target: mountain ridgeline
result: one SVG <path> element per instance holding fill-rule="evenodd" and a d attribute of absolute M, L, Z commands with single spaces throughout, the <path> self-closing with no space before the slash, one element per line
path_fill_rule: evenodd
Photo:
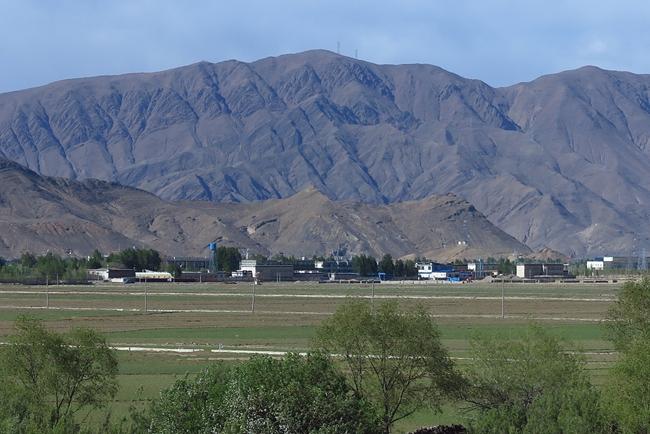
<path fill-rule="evenodd" d="M 213 64 L 204 62 L 166 71 L 68 80 L 32 89 L 0 94 L 0 155 L 44 175 L 76 179 L 97 178 L 143 189 L 168 200 L 200 200 L 216 202 L 249 202 L 290 197 L 312 186 L 328 198 L 382 205 L 452 193 L 467 200 L 499 228 L 536 250 L 545 246 L 569 254 L 627 253 L 646 246 L 650 233 L 645 224 L 650 216 L 650 76 L 586 67 L 503 88 L 494 88 L 478 80 L 470 80 L 430 65 L 378 65 L 318 50 L 245 63 L 233 60 Z"/>

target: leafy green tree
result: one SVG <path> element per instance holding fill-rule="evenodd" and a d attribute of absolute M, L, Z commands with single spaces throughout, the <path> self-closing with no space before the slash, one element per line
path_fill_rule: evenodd
<path fill-rule="evenodd" d="M 650 433 L 650 341 L 639 340 L 627 346 L 610 373 L 610 380 L 606 388 L 607 404 L 622 433 Z"/>
<path fill-rule="evenodd" d="M 182 271 L 183 271 L 180 265 L 172 263 L 168 263 L 166 267 L 166 271 L 170 273 L 174 278 L 178 278 L 182 277 Z"/>
<path fill-rule="evenodd" d="M 6 259 L 0 256 L 0 268 L 5 266 L 7 262 Z"/>
<path fill-rule="evenodd" d="M 375 258 L 371 256 L 367 256 L 362 254 L 363 255 L 354 256 L 352 259 L 352 267 L 355 272 L 359 273 L 360 276 L 376 276 L 378 269 L 377 263 Z"/>
<path fill-rule="evenodd" d="M 340 307 L 333 316 L 325 321 L 318 330 L 315 344 L 320 350 L 341 355 L 349 372 L 352 387 L 357 396 L 372 402 L 381 419 L 382 428 L 380 432 L 389 433 L 395 422 L 407 417 L 426 406 L 438 411 L 442 399 L 463 386 L 463 381 L 440 341 L 440 334 L 431 317 L 422 308 L 400 313 L 397 302 L 381 303 L 375 313 L 367 302 L 350 302 Z"/>
<path fill-rule="evenodd" d="M 389 254 L 385 254 L 382 258 L 378 265 L 379 272 L 380 271 L 390 275 L 394 275 L 395 273 L 395 264 L 394 264 L 392 256 Z"/>
<path fill-rule="evenodd" d="M 9 339 L 9 343 L 2 351 L 0 363 L 2 376 L 3 390 L 10 390 L 15 399 L 8 401 L 3 400 L 0 404 L 5 412 L 7 404 L 12 408 L 13 416 L 10 422 L 16 432 L 48 432 L 53 429 L 67 433 L 75 427 L 75 415 L 82 410 L 100 408 L 115 395 L 117 388 L 116 378 L 117 370 L 117 361 L 113 351 L 108 346 L 104 338 L 90 329 L 74 329 L 66 334 L 59 334 L 48 331 L 37 320 L 21 317 L 16 322 L 17 333 Z"/>
<path fill-rule="evenodd" d="M 637 282 L 627 282 L 621 289 L 618 299 L 609 312 L 607 326 L 609 336 L 615 347 L 620 352 L 620 356 L 612 371 L 607 389 L 608 403 L 614 417 L 619 424 L 623 432 L 638 433 L 650 433 L 650 363 L 650 279 L 645 278 Z"/>
<path fill-rule="evenodd" d="M 161 398 L 152 405 L 150 433 L 211 433 L 215 432 L 272 434 L 289 433 L 375 433 L 377 428 L 376 418 L 370 407 L 362 400 L 357 399 L 350 390 L 343 375 L 326 355 L 318 353 L 304 357 L 292 353 L 280 360 L 259 355 L 231 369 L 223 365 L 216 365 L 200 374 L 194 379 L 187 378 L 180 380 L 161 394 Z"/>
<path fill-rule="evenodd" d="M 116 259 L 127 268 L 131 269 L 142 270 L 146 269 L 156 271 L 160 269 L 161 261 L 160 253 L 152 249 L 142 249 L 130 248 L 122 251 L 118 254 Z M 113 262 L 110 260 L 115 258 L 109 258 L 109 262 Z"/>
<path fill-rule="evenodd" d="M 100 268 L 103 266 L 104 259 L 102 254 L 96 248 L 90 256 L 89 256 L 86 264 L 87 268 L 91 269 L 95 269 Z"/>
<path fill-rule="evenodd" d="M 508 259 L 506 258 L 500 258 L 497 264 L 497 269 L 498 273 L 503 275 L 508 274 L 514 274 L 516 271 L 516 264 Z"/>
<path fill-rule="evenodd" d="M 418 274 L 416 265 L 415 261 L 411 260 L 406 260 L 405 263 L 405 271 L 406 277 L 417 277 Z"/>
<path fill-rule="evenodd" d="M 20 262 L 23 267 L 28 268 L 30 269 L 35 267 L 37 262 L 36 256 L 31 253 L 27 252 L 21 255 Z"/>
<path fill-rule="evenodd" d="M 406 269 L 404 261 L 398 258 L 395 262 L 394 276 L 399 277 L 406 277 Z"/>
<path fill-rule="evenodd" d="M 618 350 L 624 351 L 636 342 L 641 341 L 650 341 L 650 279 L 646 278 L 637 282 L 626 282 L 623 286 L 616 301 L 608 313 L 607 331 L 610 339 Z"/>
<path fill-rule="evenodd" d="M 49 252 L 44 255 L 37 258 L 36 268 L 39 274 L 43 276 L 48 276 L 52 278 L 56 276 L 62 277 L 66 270 L 66 264 L 61 257 Z"/>
<path fill-rule="evenodd" d="M 217 249 L 217 257 L 218 269 L 227 273 L 230 273 L 239 269 L 239 264 L 241 260 L 241 254 L 237 248 L 233 247 L 219 246 Z"/>
<path fill-rule="evenodd" d="M 472 341 L 472 363 L 469 368 L 468 377 L 471 386 L 467 389 L 466 398 L 478 415 L 470 424 L 475 432 L 500 434 L 505 433 L 533 433 L 538 434 L 569 433 L 601 433 L 606 431 L 607 425 L 598 391 L 590 384 L 583 359 L 573 354 L 567 353 L 557 339 L 538 327 L 531 326 L 522 340 L 500 340 L 487 336 L 477 338 Z"/>
<path fill-rule="evenodd" d="M 187 376 L 177 381 L 170 387 L 162 391 L 160 398 L 153 402 L 150 414 L 150 432 L 164 434 L 187 433 L 204 433 L 221 432 L 228 417 L 227 401 L 226 396 L 233 370 L 223 363 L 217 363 L 202 371 L 198 376 L 191 378 Z"/>
<path fill-rule="evenodd" d="M 321 353 L 314 353 L 303 357 L 292 353 L 281 360 L 273 359 L 269 357 L 256 357 L 236 369 L 228 404 L 232 410 L 227 426 L 234 432 L 247 433 L 362 433 L 375 433 L 377 428 L 376 419 L 369 406 L 352 394 L 343 374 L 338 371 L 327 356 Z"/>

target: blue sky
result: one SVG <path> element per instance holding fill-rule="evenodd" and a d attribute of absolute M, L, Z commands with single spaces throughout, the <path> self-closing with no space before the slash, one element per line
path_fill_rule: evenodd
<path fill-rule="evenodd" d="M 264 57 L 319 48 L 335 51 L 339 40 L 342 54 L 353 56 L 357 49 L 359 58 L 377 63 L 431 63 L 467 77 L 481 79 L 496 87 L 533 79 L 540 75 L 590 64 L 607 68 L 650 74 L 650 2 L 637 0 L 600 1 L 476 0 L 329 1 L 289 0 L 268 1 L 69 0 L 0 0 L 0 92 L 30 87 L 65 78 L 142 71 L 155 71 L 205 60 L 213 62 L 234 58 L 247 61 Z"/>

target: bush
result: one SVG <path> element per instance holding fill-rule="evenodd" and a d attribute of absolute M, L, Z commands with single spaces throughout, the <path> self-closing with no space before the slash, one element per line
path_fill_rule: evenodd
<path fill-rule="evenodd" d="M 370 407 L 362 400 L 356 398 L 347 385 L 344 377 L 327 356 L 317 353 L 303 357 L 292 353 L 281 360 L 258 356 L 232 369 L 217 365 L 199 375 L 193 380 L 186 378 L 179 381 L 161 394 L 161 398 L 153 404 L 151 414 L 151 433 L 211 433 L 215 432 L 272 434 L 301 433 L 377 433 L 376 418 Z"/>
<path fill-rule="evenodd" d="M 563 432 L 580 433 L 592 433 L 605 432 L 607 427 L 598 392 L 590 383 L 584 367 L 584 360 L 574 355 L 565 352 L 557 339 L 537 327 L 531 327 L 523 341 L 498 341 L 492 338 L 484 337 L 475 339 L 472 344 L 474 362 L 469 369 L 470 388 L 467 399 L 477 413 L 477 417 L 469 423 L 472 432 L 501 434 L 506 433 L 520 433 L 551 434 Z"/>

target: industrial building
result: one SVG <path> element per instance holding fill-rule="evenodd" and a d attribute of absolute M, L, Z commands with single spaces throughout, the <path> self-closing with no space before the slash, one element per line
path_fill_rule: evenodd
<path fill-rule="evenodd" d="M 344 273 L 353 273 L 353 268 L 351 262 L 346 260 L 327 260 L 323 261 L 314 261 L 314 268 L 324 274 L 337 273 L 343 274 Z"/>
<path fill-rule="evenodd" d="M 487 263 L 480 261 L 476 262 L 471 262 L 467 264 L 467 271 L 472 272 L 475 277 L 479 279 L 489 275 L 495 276 L 499 274 L 499 263 Z"/>
<path fill-rule="evenodd" d="M 586 268 L 597 271 L 610 270 L 625 270 L 646 269 L 650 260 L 642 254 L 642 255 L 636 257 L 630 256 L 608 256 L 596 257 L 593 259 L 586 262 Z"/>
<path fill-rule="evenodd" d="M 418 279 L 425 279 L 445 280 L 449 277 L 454 273 L 454 269 L 452 265 L 433 262 L 417 262 L 416 266 L 418 273 Z"/>
<path fill-rule="evenodd" d="M 558 277 L 562 278 L 568 276 L 568 265 L 561 263 L 526 263 L 522 264 L 517 264 L 516 269 L 516 276 L 523 279 L 534 279 L 554 277 Z"/>
<path fill-rule="evenodd" d="M 250 274 L 253 277 L 263 281 L 289 281 L 294 279 L 294 269 L 293 265 L 288 264 L 277 264 L 269 262 L 262 263 L 256 260 L 241 260 L 239 269 L 237 272 L 242 275 L 246 275 Z"/>

